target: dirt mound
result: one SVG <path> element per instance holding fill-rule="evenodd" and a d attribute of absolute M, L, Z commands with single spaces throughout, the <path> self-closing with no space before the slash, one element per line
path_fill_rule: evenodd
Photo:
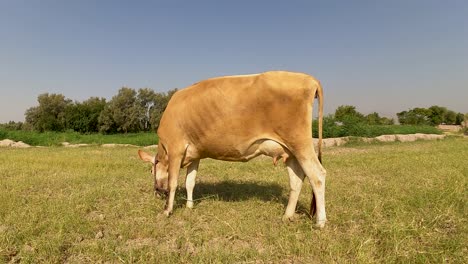
<path fill-rule="evenodd" d="M 417 133 L 415 134 L 406 134 L 388 135 L 384 135 L 374 138 L 378 141 L 383 142 L 391 142 L 395 141 L 404 142 L 412 142 L 418 140 L 437 140 L 445 138 L 445 135 L 429 134 L 425 134 Z"/>
<path fill-rule="evenodd" d="M 5 147 L 22 148 L 27 148 L 31 147 L 31 146 L 21 141 L 16 142 L 12 140 L 8 139 L 5 139 L 0 141 L 0 147 Z"/>
<path fill-rule="evenodd" d="M 412 142 L 418 140 L 437 140 L 445 138 L 445 135 L 429 134 L 425 134 L 418 133 L 414 134 L 410 134 L 404 135 L 405 134 L 387 135 L 383 135 L 373 138 L 367 138 L 363 137 L 358 139 L 364 142 L 369 143 L 377 141 L 380 142 L 393 142 L 397 141 L 402 142 Z M 329 138 L 323 139 L 323 147 L 341 146 L 345 144 L 349 141 L 349 137 L 343 137 L 339 138 Z M 318 146 L 318 139 L 313 138 L 315 148 Z"/>
<path fill-rule="evenodd" d="M 137 147 L 136 145 L 128 144 L 102 144 L 101 147 L 106 147 L 110 148 L 115 147 Z"/>
<path fill-rule="evenodd" d="M 438 125 L 438 127 L 437 128 L 445 132 L 459 132 L 462 128 L 462 126 L 458 125 Z"/>
<path fill-rule="evenodd" d="M 89 144 L 71 144 L 68 142 L 62 142 L 62 144 L 61 142 L 62 146 L 71 148 L 82 147 L 89 146 Z"/>
<path fill-rule="evenodd" d="M 379 136 L 375 138 L 377 141 L 384 142 L 392 142 L 396 140 L 396 135 L 383 135 Z"/>

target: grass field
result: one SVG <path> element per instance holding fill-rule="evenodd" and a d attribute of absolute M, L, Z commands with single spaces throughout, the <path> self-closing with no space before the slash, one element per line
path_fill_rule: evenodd
<path fill-rule="evenodd" d="M 468 139 L 450 138 L 440 141 L 420 141 L 409 143 L 369 144 L 325 149 L 324 166 L 328 171 L 326 200 L 329 223 L 324 230 L 315 230 L 307 213 L 312 192 L 308 183 L 303 186 L 295 221 L 286 224 L 281 221 L 288 195 L 288 177 L 284 166 L 273 167 L 271 159 L 259 158 L 247 163 L 234 163 L 206 160 L 201 161 L 194 197 L 198 199 L 193 210 L 184 208 L 184 176 L 180 177 L 175 212 L 169 219 L 161 215 L 165 201 L 154 198 L 148 166 L 137 159 L 136 147 L 111 148 L 89 147 L 73 149 L 60 148 L 0 149 L 0 262 L 17 261 L 28 263 L 87 263 L 106 262 L 117 263 L 138 262 L 161 263 L 438 263 L 468 263 L 468 229 L 467 216 Z"/>

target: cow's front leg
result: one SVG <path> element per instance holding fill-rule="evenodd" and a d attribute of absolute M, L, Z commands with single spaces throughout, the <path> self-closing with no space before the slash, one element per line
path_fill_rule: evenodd
<path fill-rule="evenodd" d="M 195 160 L 188 166 L 187 171 L 186 181 L 187 199 L 186 207 L 189 208 L 193 208 L 193 203 L 194 205 L 193 198 L 193 190 L 195 185 L 197 170 L 198 172 L 199 160 Z"/>
<path fill-rule="evenodd" d="M 177 185 L 180 168 L 182 157 L 177 156 L 175 157 L 169 157 L 169 173 L 168 177 L 169 189 L 169 195 L 167 196 L 166 207 L 164 213 L 167 217 L 168 216 L 172 213 Z"/>
<path fill-rule="evenodd" d="M 291 188 L 287 207 L 285 213 L 283 217 L 283 221 L 291 220 L 294 215 L 299 196 L 305 175 L 301 167 L 294 156 L 287 159 L 286 163 L 290 181 L 290 188 Z"/>

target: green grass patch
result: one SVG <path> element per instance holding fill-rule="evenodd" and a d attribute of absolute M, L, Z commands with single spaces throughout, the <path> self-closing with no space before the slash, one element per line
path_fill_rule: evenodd
<path fill-rule="evenodd" d="M 77 132 L 42 132 L 14 130 L 8 130 L 0 129 L 0 140 L 5 139 L 10 139 L 16 141 L 22 141 L 30 145 L 37 146 L 55 146 L 59 145 L 63 142 L 68 142 L 74 144 L 80 143 L 91 144 L 108 144 L 112 143 L 119 144 L 131 144 L 141 146 L 153 145 L 158 143 L 158 138 L 155 132 L 116 134 L 111 134 L 107 135 L 103 134 L 81 134 Z"/>
<path fill-rule="evenodd" d="M 180 178 L 174 214 L 168 219 L 162 215 L 164 201 L 154 197 L 149 167 L 137 158 L 137 148 L 130 147 L 112 148 L 58 148 L 0 149 L 0 262 L 53 263 L 141 262 L 146 263 L 442 263 L 467 263 L 466 246 L 468 239 L 467 208 L 468 140 L 454 137 L 446 140 L 330 148 L 325 149 L 323 161 L 327 172 L 326 203 L 329 222 L 324 230 L 312 229 L 313 222 L 307 216 L 311 195 L 310 184 L 304 184 L 299 201 L 296 220 L 285 224 L 281 220 L 288 199 L 289 185 L 286 169 L 282 166 L 274 167 L 270 158 L 258 158 L 246 163 L 234 163 L 210 160 L 201 161 L 194 198 L 199 199 L 192 210 L 185 208 L 184 172 Z"/>

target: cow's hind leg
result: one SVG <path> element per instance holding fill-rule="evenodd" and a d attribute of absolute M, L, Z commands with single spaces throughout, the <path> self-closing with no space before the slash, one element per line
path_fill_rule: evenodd
<path fill-rule="evenodd" d="M 298 161 L 293 157 L 287 158 L 286 164 L 289 176 L 290 182 L 290 186 L 291 190 L 290 191 L 288 203 L 285 213 L 283 217 L 283 221 L 291 220 L 294 215 L 301 189 L 305 175 Z"/>
<path fill-rule="evenodd" d="M 312 187 L 313 192 L 315 196 L 315 205 L 317 217 L 316 222 L 316 227 L 323 228 L 327 219 L 326 220 L 325 201 L 325 185 L 326 171 L 321 164 L 317 157 L 313 149 L 306 152 L 306 155 L 300 155 L 296 156 L 298 161 L 309 180 Z M 313 212 L 310 213 L 313 214 Z"/>
<path fill-rule="evenodd" d="M 196 175 L 198 170 L 199 164 L 199 160 L 195 160 L 188 166 L 187 171 L 186 182 L 187 200 L 186 207 L 189 208 L 193 208 L 193 190 L 195 185 Z"/>

